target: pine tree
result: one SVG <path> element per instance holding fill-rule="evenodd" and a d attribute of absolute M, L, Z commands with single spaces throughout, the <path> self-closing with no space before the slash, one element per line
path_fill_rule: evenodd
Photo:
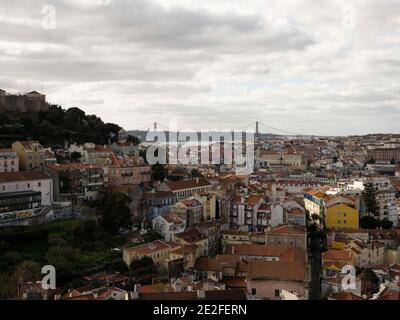
<path fill-rule="evenodd" d="M 379 215 L 378 204 L 376 198 L 376 191 L 372 183 L 366 183 L 363 191 L 361 195 L 366 207 L 366 209 L 368 216 L 373 216 L 377 217 Z"/>

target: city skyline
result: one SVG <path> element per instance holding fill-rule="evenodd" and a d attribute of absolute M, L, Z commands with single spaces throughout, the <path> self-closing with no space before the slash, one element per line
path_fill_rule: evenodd
<path fill-rule="evenodd" d="M 170 119 L 194 130 L 236 128 L 258 120 L 280 129 L 307 135 L 345 135 L 375 133 L 399 133 L 398 124 L 400 116 L 399 89 L 396 72 L 400 61 L 398 37 L 399 3 L 389 0 L 377 4 L 372 1 L 339 1 L 315 5 L 308 1 L 270 1 L 266 4 L 262 1 L 221 1 L 217 4 L 210 1 L 163 1 L 159 0 L 111 1 L 53 1 L 55 25 L 44 29 L 43 20 L 49 18 L 46 1 L 32 1 L 28 3 L 18 0 L 1 4 L 0 23 L 4 31 L 0 36 L 0 61 L 3 71 L 0 77 L 0 88 L 12 92 L 28 90 L 44 90 L 49 102 L 60 105 L 65 108 L 75 107 L 131 130 L 152 122 L 167 123 Z"/>

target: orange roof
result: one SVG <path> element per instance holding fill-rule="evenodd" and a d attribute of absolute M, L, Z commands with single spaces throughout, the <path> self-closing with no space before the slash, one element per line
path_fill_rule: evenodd
<path fill-rule="evenodd" d="M 258 208 L 258 211 L 270 211 L 271 209 L 271 205 L 263 204 Z"/>
<path fill-rule="evenodd" d="M 296 235 L 306 235 L 306 231 L 305 228 L 297 225 L 283 225 L 276 227 L 269 231 L 267 234 L 277 234 Z"/>
<path fill-rule="evenodd" d="M 358 296 L 353 293 L 349 292 L 339 292 L 341 293 L 336 293 L 330 296 L 332 299 L 337 300 L 364 300 L 363 298 Z"/>
<path fill-rule="evenodd" d="M 266 197 L 262 195 L 255 195 L 245 196 L 237 195 L 230 201 L 233 203 L 242 203 L 242 197 L 244 202 L 244 204 L 252 205 L 256 204 Z"/>
<path fill-rule="evenodd" d="M 226 286 L 227 288 L 231 287 L 232 288 L 245 288 L 246 286 L 246 277 L 224 277 L 222 281 Z"/>
<path fill-rule="evenodd" d="M 168 222 L 170 223 L 174 223 L 173 222 L 177 224 L 183 223 L 183 222 L 182 218 L 178 215 L 174 213 L 166 213 L 168 214 L 163 214 L 162 217 L 164 219 Z"/>
<path fill-rule="evenodd" d="M 224 251 L 228 254 L 243 256 L 256 257 L 278 257 L 281 261 L 292 262 L 296 261 L 305 262 L 306 260 L 306 252 L 299 248 L 288 245 L 270 245 L 248 244 L 227 244 Z"/>
<path fill-rule="evenodd" d="M 213 258 L 204 256 L 202 256 L 196 259 L 194 268 L 197 270 L 204 271 L 221 271 L 225 268 L 235 268 L 236 264 L 240 261 L 240 257 L 231 255 L 217 255 L 217 256 Z"/>
<path fill-rule="evenodd" d="M 27 148 L 31 148 L 33 144 L 39 144 L 41 146 L 39 142 L 40 141 L 32 140 L 29 140 L 25 141 L 16 141 L 23 145 L 23 147 L 27 149 Z"/>
<path fill-rule="evenodd" d="M 308 279 L 306 264 L 298 262 L 290 263 L 278 261 L 252 260 L 249 263 L 249 272 L 248 277 L 252 280 L 276 280 L 303 281 L 307 281 Z"/>
<path fill-rule="evenodd" d="M 39 171 L 20 171 L 18 172 L 8 172 L 0 173 L 0 183 L 15 182 L 19 181 L 36 180 L 45 180 L 52 179 L 44 173 Z"/>
<path fill-rule="evenodd" d="M 128 251 L 130 253 L 134 253 L 142 255 L 148 255 L 154 252 L 156 252 L 162 250 L 170 249 L 171 245 L 161 240 L 156 240 L 149 243 L 144 244 L 139 246 L 126 248 L 124 250 Z"/>
<path fill-rule="evenodd" d="M 351 251 L 346 249 L 342 250 L 333 249 L 329 249 L 329 250 L 323 253 L 323 260 L 326 261 L 332 261 L 336 260 L 341 261 L 352 261 L 352 253 Z"/>
<path fill-rule="evenodd" d="M 196 229 L 190 229 L 183 232 L 176 234 L 175 233 L 175 237 L 183 239 L 185 242 L 192 243 L 192 244 L 202 240 L 207 239 L 207 237 Z"/>
<path fill-rule="evenodd" d="M 292 215 L 296 215 L 305 216 L 305 212 L 303 212 L 300 208 L 294 207 L 295 208 L 291 208 L 289 212 Z"/>
<path fill-rule="evenodd" d="M 93 165 L 82 163 L 66 163 L 64 164 L 54 164 L 47 166 L 51 169 L 55 171 L 75 170 L 79 170 L 96 169 L 102 169 L 102 166 L 100 165 Z"/>
<path fill-rule="evenodd" d="M 199 178 L 198 180 L 194 179 L 190 180 L 176 181 L 170 181 L 166 182 L 167 186 L 172 190 L 174 191 L 178 190 L 189 189 L 194 188 L 207 186 L 211 186 L 210 182 L 203 178 Z"/>
<path fill-rule="evenodd" d="M 145 285 L 140 287 L 139 289 L 139 293 L 153 293 L 168 292 L 172 292 L 174 291 L 169 284 L 160 282 L 161 283 L 158 283 L 150 285 Z"/>

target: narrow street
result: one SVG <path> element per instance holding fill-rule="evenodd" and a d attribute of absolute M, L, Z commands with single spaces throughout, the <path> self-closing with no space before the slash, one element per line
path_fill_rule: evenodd
<path fill-rule="evenodd" d="M 310 241 L 309 246 L 311 269 L 311 273 L 310 296 L 310 300 L 321 300 L 321 288 L 322 266 L 322 247 L 326 239 L 322 238 L 320 232 L 316 231 L 310 235 Z"/>
<path fill-rule="evenodd" d="M 321 284 L 322 266 L 322 262 L 321 251 L 316 247 L 320 248 L 320 240 L 321 239 L 317 238 L 312 240 L 311 248 L 315 248 L 311 253 L 311 278 L 310 299 L 313 300 L 320 300 L 321 298 Z"/>

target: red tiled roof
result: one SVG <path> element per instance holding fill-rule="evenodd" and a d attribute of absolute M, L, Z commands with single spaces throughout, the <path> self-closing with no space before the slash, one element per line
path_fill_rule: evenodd
<path fill-rule="evenodd" d="M 200 233 L 198 230 L 194 229 L 191 229 L 177 234 L 175 234 L 175 237 L 183 239 L 186 242 L 191 243 L 195 243 L 199 241 L 201 241 L 207 238 L 204 234 Z"/>
<path fill-rule="evenodd" d="M 336 260 L 341 261 L 352 261 L 352 252 L 349 250 L 343 250 L 329 249 L 329 250 L 323 253 L 323 260 L 326 261 Z"/>
<path fill-rule="evenodd" d="M 224 277 L 222 281 L 226 286 L 228 288 L 246 288 L 246 277 Z"/>
<path fill-rule="evenodd" d="M 234 255 L 254 257 L 279 257 L 280 261 L 293 262 L 295 261 L 304 262 L 306 261 L 306 252 L 299 248 L 288 245 L 270 245 L 248 244 L 228 244 L 225 248 L 226 254 L 230 254 Z"/>
<path fill-rule="evenodd" d="M 299 226 L 295 225 L 282 225 L 277 227 L 276 227 L 269 231 L 267 234 L 276 234 L 295 235 L 306 235 L 306 231 L 304 227 Z"/>
<path fill-rule="evenodd" d="M 8 172 L 0 173 L 0 183 L 15 182 L 19 181 L 36 180 L 46 180 L 51 178 L 44 173 L 39 171 L 20 171 L 18 172 Z"/>
<path fill-rule="evenodd" d="M 335 300 L 366 300 L 361 297 L 358 296 L 353 293 L 349 292 L 341 292 L 339 293 L 335 293 L 329 297 Z"/>
<path fill-rule="evenodd" d="M 249 263 L 249 272 L 248 277 L 253 280 L 274 280 L 305 281 L 309 280 L 308 279 L 306 264 L 298 262 L 290 263 L 278 261 L 251 260 Z"/>
<path fill-rule="evenodd" d="M 211 186 L 210 182 L 203 178 L 199 178 L 198 180 L 194 179 L 190 180 L 176 181 L 170 181 L 166 182 L 167 186 L 173 191 L 187 189 L 196 188 L 198 187 Z"/>
<path fill-rule="evenodd" d="M 225 268 L 235 268 L 236 264 L 240 261 L 240 257 L 231 255 L 217 255 L 217 256 L 213 258 L 204 256 L 202 256 L 196 259 L 194 268 L 197 270 L 204 271 L 221 271 Z"/>
<path fill-rule="evenodd" d="M 160 250 L 164 250 L 172 247 L 171 246 L 171 245 L 161 240 L 156 240 L 149 243 L 144 244 L 139 246 L 126 248 L 124 250 L 129 251 L 127 252 L 134 253 L 143 255 L 147 255 Z"/>

